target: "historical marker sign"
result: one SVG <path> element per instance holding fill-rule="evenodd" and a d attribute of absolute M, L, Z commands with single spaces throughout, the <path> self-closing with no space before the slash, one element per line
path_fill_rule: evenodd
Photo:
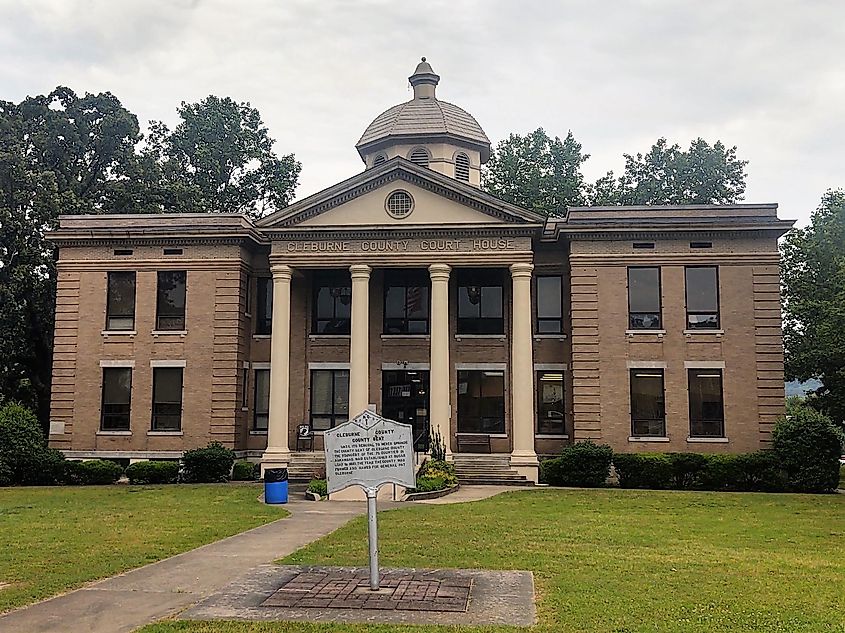
<path fill-rule="evenodd" d="M 386 483 L 393 483 L 409 487 L 415 487 L 415 477 L 412 426 L 386 419 L 370 411 L 364 411 L 353 419 L 324 433 L 326 460 L 327 487 L 329 494 L 354 485 L 373 490 Z"/>

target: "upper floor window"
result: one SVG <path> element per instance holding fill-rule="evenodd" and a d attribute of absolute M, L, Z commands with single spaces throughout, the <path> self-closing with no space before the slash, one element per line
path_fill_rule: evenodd
<path fill-rule="evenodd" d="M 459 271 L 458 280 L 458 313 L 457 334 L 504 334 L 503 301 L 503 292 L 502 277 L 500 271 L 469 270 Z"/>
<path fill-rule="evenodd" d="M 704 266 L 700 267 L 686 267 L 685 272 L 686 299 L 687 329 L 719 329 L 720 325 L 719 304 L 719 288 L 718 269 L 714 266 Z"/>
<path fill-rule="evenodd" d="M 628 271 L 628 280 L 629 330 L 639 330 L 662 329 L 661 309 L 661 290 L 660 269 L 656 267 L 630 267 Z"/>
<path fill-rule="evenodd" d="M 538 371 L 537 376 L 537 435 L 565 435 L 564 397 L 564 377 L 561 371 Z"/>
<path fill-rule="evenodd" d="M 469 182 L 470 172 L 470 160 L 466 153 L 459 152 L 455 158 L 455 175 L 456 179 L 466 182 Z"/>
<path fill-rule="evenodd" d="M 254 404 L 254 411 L 253 430 L 264 431 L 268 430 L 269 414 L 270 380 L 270 369 L 255 369 Z"/>
<path fill-rule="evenodd" d="M 505 432 L 504 371 L 470 370 L 459 370 L 458 375 L 457 430 L 461 433 L 500 434 Z"/>
<path fill-rule="evenodd" d="M 101 411 L 101 421 L 100 428 L 104 431 L 130 431 L 131 390 L 132 378 L 132 369 L 128 367 L 105 367 L 103 372 Z"/>
<path fill-rule="evenodd" d="M 136 276 L 135 272 L 121 271 L 119 272 L 109 272 L 107 279 L 107 317 L 106 330 L 134 330 L 135 324 L 135 310 Z"/>
<path fill-rule="evenodd" d="M 665 437 L 665 423 L 664 369 L 631 369 L 630 374 L 632 437 L 651 436 Z"/>
<path fill-rule="evenodd" d="M 563 332 L 562 280 L 560 275 L 541 275 L 536 277 L 536 292 L 537 318 L 536 333 L 541 334 L 555 334 Z"/>
<path fill-rule="evenodd" d="M 255 328 L 256 334 L 271 334 L 272 328 L 273 279 L 266 277 L 261 277 L 257 279 L 257 303 L 256 326 Z"/>
<path fill-rule="evenodd" d="M 409 155 L 409 160 L 414 163 L 421 166 L 425 167 L 429 167 L 430 156 L 426 148 L 418 147 L 413 149 Z"/>
<path fill-rule="evenodd" d="M 724 437 L 724 415 L 722 381 L 722 371 L 718 369 L 688 369 L 689 395 L 690 437 Z"/>
<path fill-rule="evenodd" d="M 152 421 L 151 430 L 156 431 L 181 431 L 181 425 L 183 381 L 183 367 L 154 367 L 153 372 L 153 392 Z"/>
<path fill-rule="evenodd" d="M 427 334 L 429 330 L 429 275 L 424 271 L 401 270 L 385 272 L 384 295 L 384 334 Z"/>
<path fill-rule="evenodd" d="M 386 157 L 384 154 L 380 153 L 374 158 L 373 162 L 373 166 L 377 166 L 382 164 L 386 162 Z"/>
<path fill-rule="evenodd" d="M 328 273 L 317 273 L 314 277 L 313 310 L 313 332 L 320 334 L 349 334 L 351 321 L 351 305 L 352 299 L 351 280 L 348 272 L 332 272 Z"/>
<path fill-rule="evenodd" d="M 327 430 L 347 421 L 349 412 L 349 370 L 311 370 L 311 400 L 310 415 L 311 425 L 314 430 Z"/>
<path fill-rule="evenodd" d="M 157 297 L 156 330 L 186 330 L 185 316 L 186 298 L 186 271 L 159 271 L 157 277 Z"/>

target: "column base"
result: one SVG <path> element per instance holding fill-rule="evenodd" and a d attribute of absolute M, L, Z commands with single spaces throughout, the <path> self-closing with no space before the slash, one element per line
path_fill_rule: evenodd
<path fill-rule="evenodd" d="M 532 451 L 514 451 L 511 455 L 510 462 L 511 468 L 519 474 L 524 476 L 530 481 L 536 484 L 539 480 L 539 461 L 536 454 Z"/>
<path fill-rule="evenodd" d="M 263 454 L 260 461 L 261 473 L 262 479 L 264 474 L 265 470 L 272 468 L 288 468 L 290 463 L 291 455 L 290 451 L 285 449 L 274 449 L 268 448 Z"/>

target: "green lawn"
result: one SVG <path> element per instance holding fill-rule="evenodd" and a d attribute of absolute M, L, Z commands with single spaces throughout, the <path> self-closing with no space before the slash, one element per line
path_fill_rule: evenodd
<path fill-rule="evenodd" d="M 0 613 L 14 608 L 116 573 L 150 563 L 285 516 L 285 511 L 255 502 L 261 491 L 258 485 L 231 485 L 112 486 L 36 488 L 0 488 Z"/>
<path fill-rule="evenodd" d="M 459 505 L 415 506 L 380 514 L 380 552 L 383 566 L 448 567 L 532 570 L 535 575 L 540 623 L 536 632 L 579 631 L 597 633 L 750 631 L 806 632 L 845 631 L 845 495 L 816 496 L 605 490 L 538 490 L 511 493 L 481 502 Z M 148 626 L 143 633 L 221 633 L 296 632 L 379 633 L 409 630 L 396 626 L 175 622 Z M 366 565 L 366 523 L 362 518 L 285 559 L 286 563 Z M 483 630 L 417 627 L 415 631 L 476 631 Z"/>

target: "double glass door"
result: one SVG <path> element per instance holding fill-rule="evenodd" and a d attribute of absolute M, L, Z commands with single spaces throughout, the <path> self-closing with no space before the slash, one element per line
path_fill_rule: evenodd
<path fill-rule="evenodd" d="M 382 416 L 400 423 L 412 425 L 415 450 L 421 452 L 427 451 L 429 447 L 429 371 L 386 370 L 382 372 L 383 381 L 382 388 Z"/>

